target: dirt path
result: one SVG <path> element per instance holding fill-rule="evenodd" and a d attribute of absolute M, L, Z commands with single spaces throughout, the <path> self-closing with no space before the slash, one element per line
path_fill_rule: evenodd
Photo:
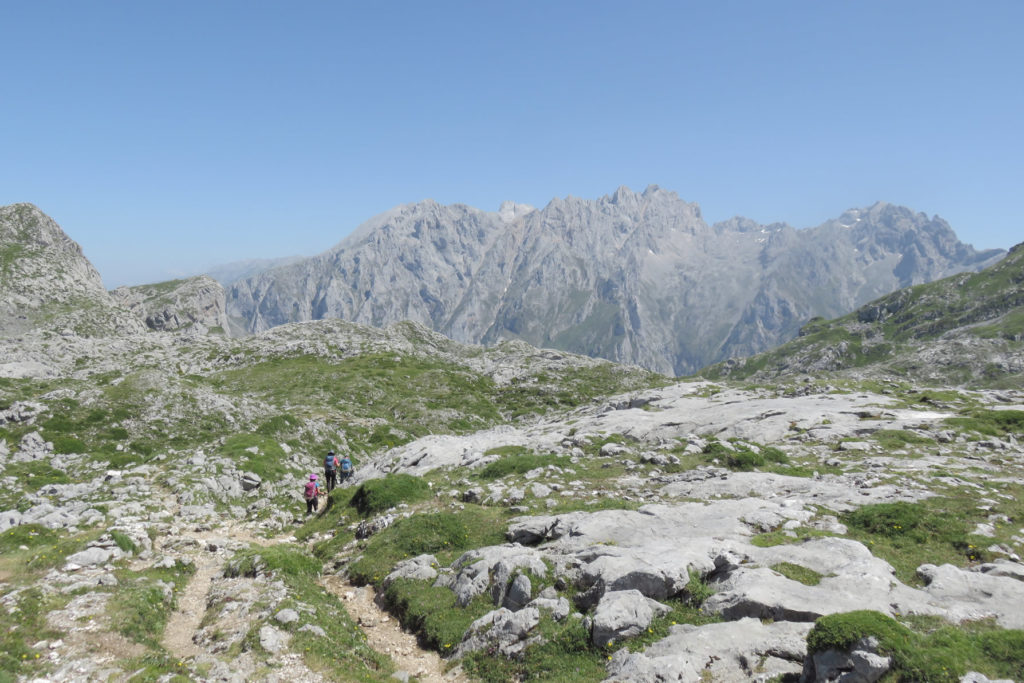
<path fill-rule="evenodd" d="M 398 670 L 407 672 L 423 683 L 471 683 L 459 666 L 446 673 L 446 662 L 435 652 L 422 648 L 414 635 L 405 632 L 397 621 L 375 602 L 373 589 L 369 587 L 357 587 L 336 576 L 328 576 L 323 579 L 322 586 L 340 598 L 352 618 L 365 632 L 370 647 L 392 658 Z M 192 641 L 193 636 L 198 630 L 206 611 L 206 602 L 213 580 L 223 566 L 223 558 L 199 549 L 192 557 L 196 563 L 196 571 L 178 598 L 177 609 L 169 616 L 162 641 L 163 646 L 174 656 L 183 659 L 201 654 L 206 651 Z M 265 546 L 294 540 L 290 535 L 272 539 L 258 537 L 242 525 L 232 524 L 193 535 L 204 546 L 209 539 L 226 537 Z M 321 504 L 318 515 L 325 511 L 325 505 Z"/>
<path fill-rule="evenodd" d="M 218 573 L 223 565 L 223 558 L 202 549 L 191 555 L 196 564 L 196 571 L 190 578 L 185 588 L 178 597 L 176 610 L 169 615 L 161 642 L 170 654 L 181 659 L 201 654 L 206 651 L 194 643 L 192 638 L 198 630 L 206 611 L 207 597 L 211 588 L 213 579 Z M 243 526 L 234 523 L 192 535 L 201 543 L 201 549 L 211 539 L 216 538 L 221 539 L 226 537 L 235 540 L 264 546 L 282 542 L 277 539 L 267 539 L 256 536 Z"/>
<path fill-rule="evenodd" d="M 197 561 L 197 570 L 190 579 L 184 591 L 179 595 L 177 608 L 169 617 L 165 628 L 162 643 L 171 654 L 181 659 L 202 654 L 205 650 L 196 645 L 192 640 L 193 635 L 197 632 L 206 610 L 206 602 L 212 580 L 222 566 L 222 560 L 215 556 L 198 556 Z"/>
<path fill-rule="evenodd" d="M 323 579 L 322 585 L 341 599 L 351 617 L 367 634 L 367 642 L 373 649 L 390 656 L 399 670 L 405 671 L 424 683 L 468 683 L 472 680 L 463 673 L 460 666 L 445 673 L 446 662 L 435 652 L 421 648 L 415 636 L 404 631 L 396 620 L 375 603 L 373 589 L 369 587 L 357 587 L 336 576 L 328 576 Z"/>

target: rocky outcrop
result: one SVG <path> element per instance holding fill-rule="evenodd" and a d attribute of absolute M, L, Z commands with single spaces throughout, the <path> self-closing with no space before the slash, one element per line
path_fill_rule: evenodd
<path fill-rule="evenodd" d="M 157 331 L 176 331 L 186 329 L 194 329 L 201 332 L 214 331 L 226 334 L 229 330 L 224 289 L 217 281 L 204 275 L 182 280 L 177 280 L 156 284 L 117 288 L 111 292 L 112 296 L 144 322 L 149 329 Z"/>
<path fill-rule="evenodd" d="M 99 274 L 83 254 L 80 246 L 68 237 L 53 220 L 32 204 L 15 204 L 0 207 L 0 337 L 13 337 L 33 331 L 44 331 L 92 337 L 137 333 L 146 330 L 141 322 L 113 301 L 104 288 Z"/>
<path fill-rule="evenodd" d="M 675 193 L 652 186 L 639 195 L 624 187 L 598 200 L 556 199 L 540 210 L 508 204 L 495 214 L 461 205 L 443 206 L 431 201 L 399 207 L 369 221 L 336 247 L 314 258 L 236 282 L 228 291 L 229 314 L 252 333 L 288 322 L 334 317 L 378 326 L 404 319 L 417 321 L 458 341 L 491 344 L 503 339 L 521 339 L 535 345 L 636 364 L 667 374 L 685 374 L 724 358 L 758 352 L 794 337 L 802 323 L 816 315 L 834 317 L 892 290 L 990 264 L 1003 255 L 998 250 L 979 252 L 959 242 L 945 221 L 883 203 L 847 213 L 816 228 L 804 230 L 737 219 L 710 226 L 703 221 L 698 205 L 682 201 Z"/>

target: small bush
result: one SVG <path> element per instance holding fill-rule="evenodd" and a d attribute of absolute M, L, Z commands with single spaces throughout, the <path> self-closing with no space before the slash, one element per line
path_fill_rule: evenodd
<path fill-rule="evenodd" d="M 118 547 L 125 552 L 138 553 L 138 548 L 134 541 L 126 534 L 116 530 L 111 530 L 111 536 Z"/>
<path fill-rule="evenodd" d="M 421 478 L 406 474 L 390 474 L 382 479 L 369 480 L 361 485 L 348 503 L 357 509 L 363 516 L 387 510 L 401 503 L 410 503 L 428 499 L 431 495 L 431 490 L 425 481 Z"/>
<path fill-rule="evenodd" d="M 728 468 L 737 471 L 751 471 L 757 468 L 764 467 L 772 463 L 784 465 L 789 462 L 784 452 L 777 448 L 765 446 L 759 447 L 757 452 L 743 444 L 738 444 L 732 449 L 716 441 L 710 441 L 703 451 L 708 461 L 717 459 Z"/>
<path fill-rule="evenodd" d="M 906 647 L 911 641 L 914 634 L 906 627 L 887 616 L 875 611 L 863 610 L 846 613 L 828 615 L 818 619 L 807 637 L 808 653 L 812 654 L 822 652 L 830 649 L 847 650 L 860 639 L 871 636 L 877 637 L 883 649 L 889 651 L 895 646 L 900 645 Z"/>

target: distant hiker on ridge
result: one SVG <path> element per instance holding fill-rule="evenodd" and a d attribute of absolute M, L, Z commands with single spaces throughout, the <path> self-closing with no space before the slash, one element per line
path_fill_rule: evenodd
<path fill-rule="evenodd" d="M 333 451 L 329 451 L 325 457 L 324 464 L 324 468 L 327 490 L 328 493 L 336 487 L 337 481 L 337 471 L 341 465 L 339 460 Z"/>

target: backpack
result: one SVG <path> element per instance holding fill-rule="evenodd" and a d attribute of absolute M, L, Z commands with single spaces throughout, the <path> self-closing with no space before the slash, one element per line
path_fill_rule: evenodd
<path fill-rule="evenodd" d="M 329 455 L 325 457 L 324 464 L 325 470 L 333 471 L 336 467 L 336 463 L 337 459 L 335 455 Z"/>
<path fill-rule="evenodd" d="M 341 470 L 347 472 L 352 470 L 352 464 L 349 458 L 346 455 L 341 461 Z"/>
<path fill-rule="evenodd" d="M 318 488 L 316 482 L 310 481 L 305 484 L 304 493 L 305 500 L 309 501 L 317 497 L 318 492 Z"/>

